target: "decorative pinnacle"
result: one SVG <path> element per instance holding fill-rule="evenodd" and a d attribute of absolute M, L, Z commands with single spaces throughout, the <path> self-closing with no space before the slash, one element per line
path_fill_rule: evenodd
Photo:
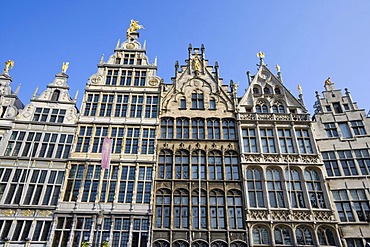
<path fill-rule="evenodd" d="M 13 68 L 14 66 L 14 61 L 10 60 L 9 60 L 5 62 L 5 66 L 4 71 L 5 74 L 8 74 L 9 70 Z"/>
<path fill-rule="evenodd" d="M 302 92 L 302 88 L 300 84 L 298 84 L 298 90 L 300 95 L 304 94 Z"/>
<path fill-rule="evenodd" d="M 277 63 L 276 65 L 276 69 L 279 74 L 281 72 L 280 67 Z"/>
<path fill-rule="evenodd" d="M 65 74 L 68 69 L 69 65 L 69 62 L 63 62 L 62 67 L 62 73 Z"/>

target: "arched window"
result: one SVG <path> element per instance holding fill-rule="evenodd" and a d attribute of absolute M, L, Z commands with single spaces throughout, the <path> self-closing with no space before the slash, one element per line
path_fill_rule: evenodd
<path fill-rule="evenodd" d="M 281 92 L 280 88 L 275 88 L 275 94 L 281 94 Z"/>
<path fill-rule="evenodd" d="M 169 228 L 170 226 L 171 212 L 171 193 L 169 190 L 165 189 L 158 189 L 156 195 L 156 209 L 155 213 L 156 227 L 161 228 Z"/>
<path fill-rule="evenodd" d="M 208 178 L 211 180 L 223 180 L 223 167 L 222 156 L 221 152 L 217 151 L 210 151 L 208 155 Z"/>
<path fill-rule="evenodd" d="M 227 193 L 228 211 L 229 227 L 232 229 L 242 229 L 244 228 L 243 219 L 243 213 L 242 204 L 243 206 L 242 199 L 242 194 L 241 192 L 236 190 L 232 190 Z"/>
<path fill-rule="evenodd" d="M 310 201 L 313 208 L 326 208 L 321 184 L 319 176 L 319 174 L 314 170 L 305 169 L 305 178 Z"/>
<path fill-rule="evenodd" d="M 174 216 L 173 214 L 174 220 L 174 227 L 177 228 L 189 228 L 189 195 L 188 191 L 184 190 L 178 190 L 174 192 L 174 198 L 173 196 L 174 204 Z"/>
<path fill-rule="evenodd" d="M 235 121 L 232 119 L 223 119 L 222 121 L 223 137 L 224 139 L 231 140 L 235 140 L 236 136 L 235 135 Z"/>
<path fill-rule="evenodd" d="M 206 179 L 206 154 L 204 151 L 200 150 L 197 150 L 192 152 L 192 161 L 191 159 L 192 167 L 192 179 L 201 179 Z"/>
<path fill-rule="evenodd" d="M 188 179 L 189 177 L 189 154 L 187 151 L 183 150 L 179 151 L 177 151 L 175 157 L 175 174 L 176 174 L 175 178 L 178 179 Z"/>
<path fill-rule="evenodd" d="M 183 139 L 188 139 L 189 137 L 189 119 L 185 118 L 180 118 L 176 120 L 176 138 Z"/>
<path fill-rule="evenodd" d="M 205 137 L 205 126 L 204 119 L 197 118 L 192 120 L 192 138 L 195 139 L 204 139 Z"/>
<path fill-rule="evenodd" d="M 314 243 L 312 233 L 307 227 L 298 227 L 296 230 L 296 239 L 298 244 L 301 245 L 313 245 Z"/>
<path fill-rule="evenodd" d="M 205 191 L 201 191 L 201 195 L 199 195 L 199 190 L 194 190 L 192 193 L 192 227 L 195 229 L 206 229 L 207 227 L 207 196 Z"/>
<path fill-rule="evenodd" d="M 318 230 L 317 234 L 318 236 L 318 240 L 320 245 L 331 246 L 336 246 L 334 235 L 332 230 L 329 228 L 320 227 Z"/>
<path fill-rule="evenodd" d="M 262 113 L 268 113 L 268 108 L 264 103 L 262 106 Z"/>
<path fill-rule="evenodd" d="M 269 245 L 270 243 L 270 236 L 269 232 L 267 228 L 263 226 L 255 226 L 252 231 L 253 239 L 253 243 L 256 244 L 262 244 Z"/>
<path fill-rule="evenodd" d="M 55 89 L 52 95 L 51 100 L 52 101 L 58 101 L 60 94 L 60 90 L 56 89 Z"/>
<path fill-rule="evenodd" d="M 161 138 L 173 138 L 174 125 L 174 121 L 173 118 L 162 118 L 161 123 Z"/>
<path fill-rule="evenodd" d="M 193 247 L 209 247 L 208 243 L 203 241 L 197 241 L 193 243 L 192 246 Z"/>
<path fill-rule="evenodd" d="M 270 94 L 271 92 L 269 88 L 267 87 L 266 87 L 263 89 L 265 95 L 266 94 Z"/>
<path fill-rule="evenodd" d="M 256 112 L 258 113 L 262 113 L 262 110 L 261 105 L 256 105 L 255 109 L 256 107 Z"/>
<path fill-rule="evenodd" d="M 284 226 L 280 227 L 281 226 L 276 226 L 274 230 L 274 234 L 275 244 L 283 245 L 285 246 L 290 245 L 292 244 L 291 237 L 291 232 L 289 228 Z"/>
<path fill-rule="evenodd" d="M 170 247 L 170 244 L 165 241 L 156 241 L 155 243 L 154 241 L 153 247 Z"/>
<path fill-rule="evenodd" d="M 207 127 L 208 139 L 220 139 L 220 120 L 218 119 L 207 119 Z"/>
<path fill-rule="evenodd" d="M 232 151 L 227 151 L 229 152 L 226 152 L 224 157 L 225 161 L 226 180 L 239 180 L 240 178 L 239 172 L 238 157 L 237 153 Z"/>
<path fill-rule="evenodd" d="M 276 169 L 267 169 L 266 174 L 268 193 L 269 197 L 270 205 L 273 208 L 284 208 L 285 204 L 283 190 L 280 172 Z"/>
<path fill-rule="evenodd" d="M 212 247 L 225 247 L 229 246 L 225 243 L 220 241 L 216 241 L 212 243 L 211 246 Z"/>
<path fill-rule="evenodd" d="M 183 241 L 178 241 L 174 242 L 172 246 L 175 247 L 189 247 L 189 244 L 187 242 Z"/>
<path fill-rule="evenodd" d="M 289 170 L 286 170 L 286 176 L 288 187 L 288 191 L 290 194 L 290 202 L 292 207 L 295 208 L 305 208 L 306 206 L 305 204 L 303 190 L 301 182 L 302 181 L 300 176 L 297 170 L 295 169 L 291 169 L 289 174 Z"/>
<path fill-rule="evenodd" d="M 162 150 L 159 155 L 158 170 L 158 178 L 161 179 L 165 179 L 163 178 L 170 179 L 172 178 L 172 173 L 173 155 L 171 151 L 169 150 Z"/>
<path fill-rule="evenodd" d="M 202 92 L 193 92 L 192 95 L 192 109 L 204 109 L 204 96 Z"/>
<path fill-rule="evenodd" d="M 248 188 L 249 206 L 252 207 L 263 207 L 265 206 L 264 201 L 261 172 L 258 169 L 254 168 L 248 168 L 247 171 L 247 180 Z"/>
<path fill-rule="evenodd" d="M 272 106 L 272 109 L 273 113 L 284 113 L 286 112 L 284 106 L 279 102 L 277 103 Z"/>
<path fill-rule="evenodd" d="M 253 88 L 253 93 L 255 94 L 259 94 L 260 93 L 258 88 L 256 87 Z"/>
<path fill-rule="evenodd" d="M 209 193 L 210 211 L 210 215 L 211 219 L 210 220 L 212 229 L 224 229 L 226 228 L 225 219 L 225 201 L 224 194 L 222 191 L 218 190 L 214 190 Z"/>
<path fill-rule="evenodd" d="M 230 247 L 247 247 L 247 244 L 239 241 L 234 241 L 236 242 L 231 243 Z"/>
<path fill-rule="evenodd" d="M 285 113 L 285 109 L 283 105 L 279 105 L 278 109 L 279 107 L 279 113 Z"/>

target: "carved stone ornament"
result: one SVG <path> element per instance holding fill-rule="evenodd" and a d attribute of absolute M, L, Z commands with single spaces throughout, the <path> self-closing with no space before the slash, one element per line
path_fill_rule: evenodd
<path fill-rule="evenodd" d="M 267 220 L 268 216 L 267 218 L 268 214 L 267 211 L 253 211 L 255 210 L 251 211 L 249 215 L 251 221 L 252 220 Z"/>
<path fill-rule="evenodd" d="M 127 49 L 134 49 L 135 48 L 135 44 L 131 43 L 128 43 L 126 46 Z"/>
<path fill-rule="evenodd" d="M 53 212 L 49 210 L 42 210 L 38 211 L 38 214 L 43 217 L 47 217 L 53 214 Z"/>
<path fill-rule="evenodd" d="M 149 85 L 153 86 L 157 86 L 159 84 L 159 80 L 157 78 L 153 78 L 149 80 Z"/>
<path fill-rule="evenodd" d="M 90 82 L 91 80 L 91 83 L 95 84 L 101 82 L 102 80 L 102 76 L 100 75 L 95 75 L 91 78 Z"/>
<path fill-rule="evenodd" d="M 5 216 L 10 216 L 14 215 L 15 211 L 11 209 L 6 209 L 8 210 L 1 210 L 0 213 L 1 214 Z"/>
<path fill-rule="evenodd" d="M 20 215 L 27 216 L 25 217 L 30 217 L 34 215 L 35 211 L 29 209 L 27 210 L 22 210 L 20 211 Z"/>

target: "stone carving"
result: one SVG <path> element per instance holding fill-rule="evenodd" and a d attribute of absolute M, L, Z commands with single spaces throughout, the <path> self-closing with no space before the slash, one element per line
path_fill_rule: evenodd
<path fill-rule="evenodd" d="M 249 217 L 250 217 L 249 220 L 266 220 L 268 219 L 268 215 L 267 211 L 254 211 L 254 210 L 250 212 Z"/>
<path fill-rule="evenodd" d="M 241 120 L 256 120 L 256 114 L 243 114 L 241 115 L 240 116 Z"/>
<path fill-rule="evenodd" d="M 303 221 L 309 221 L 310 219 L 310 214 L 309 212 L 301 211 L 293 211 L 292 216 L 293 214 L 293 218 L 294 220 Z"/>
<path fill-rule="evenodd" d="M 102 78 L 102 76 L 100 75 L 95 75 L 90 79 L 91 83 L 96 84 L 100 82 L 101 82 Z"/>
<path fill-rule="evenodd" d="M 318 155 L 302 155 L 301 158 L 303 163 L 317 163 L 319 162 L 319 158 Z"/>
<path fill-rule="evenodd" d="M 41 211 L 42 210 L 38 211 L 38 213 L 40 216 L 47 217 L 53 214 L 53 212 L 49 210 L 43 210 Z"/>
<path fill-rule="evenodd" d="M 10 216 L 14 215 L 15 211 L 11 209 L 6 209 L 8 210 L 0 210 L 0 214 L 4 215 L 5 216 Z"/>
<path fill-rule="evenodd" d="M 331 212 L 323 211 L 314 211 L 314 219 L 317 221 L 324 221 L 326 222 L 331 221 Z"/>
<path fill-rule="evenodd" d="M 261 155 L 257 155 L 257 154 L 255 155 L 243 154 L 243 158 L 245 159 L 245 162 L 260 162 L 262 157 Z"/>
<path fill-rule="evenodd" d="M 279 155 L 275 155 L 265 154 L 264 157 L 264 161 L 267 162 L 279 162 L 280 160 L 280 159 Z"/>
<path fill-rule="evenodd" d="M 29 210 L 22 210 L 20 211 L 20 215 L 22 215 L 28 217 L 33 216 L 35 212 L 36 211 L 32 210 L 28 209 Z"/>
<path fill-rule="evenodd" d="M 273 211 L 271 212 L 271 216 L 272 220 L 282 221 L 286 221 L 290 219 L 290 212 L 288 211 L 279 210 L 277 211 Z"/>

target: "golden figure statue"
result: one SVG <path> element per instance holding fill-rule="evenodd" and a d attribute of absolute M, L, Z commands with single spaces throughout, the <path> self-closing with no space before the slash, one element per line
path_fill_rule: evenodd
<path fill-rule="evenodd" d="M 4 73 L 8 74 L 9 70 L 13 68 L 14 66 L 14 62 L 15 61 L 9 60 L 6 62 L 5 63 Z"/>
<path fill-rule="evenodd" d="M 277 63 L 276 65 L 276 69 L 278 73 L 282 72 L 280 71 L 280 67 Z"/>
<path fill-rule="evenodd" d="M 298 88 L 300 96 L 302 93 L 302 88 L 300 84 L 298 84 Z"/>
<path fill-rule="evenodd" d="M 200 61 L 198 57 L 196 56 L 193 61 L 193 66 L 194 70 L 199 72 L 201 67 Z"/>
<path fill-rule="evenodd" d="M 329 76 L 325 82 L 325 85 L 329 85 L 333 83 L 330 81 L 330 77 Z"/>
<path fill-rule="evenodd" d="M 67 70 L 69 66 L 69 62 L 64 62 L 62 65 L 62 73 L 66 73 Z"/>
<path fill-rule="evenodd" d="M 258 58 L 263 59 L 265 56 L 264 52 L 261 51 L 257 53 L 257 57 L 260 57 Z"/>
<path fill-rule="evenodd" d="M 139 25 L 139 22 L 132 19 L 130 23 L 130 27 L 127 30 L 127 34 L 131 34 L 131 33 L 135 32 L 140 29 L 144 29 L 145 28 L 141 25 Z"/>

